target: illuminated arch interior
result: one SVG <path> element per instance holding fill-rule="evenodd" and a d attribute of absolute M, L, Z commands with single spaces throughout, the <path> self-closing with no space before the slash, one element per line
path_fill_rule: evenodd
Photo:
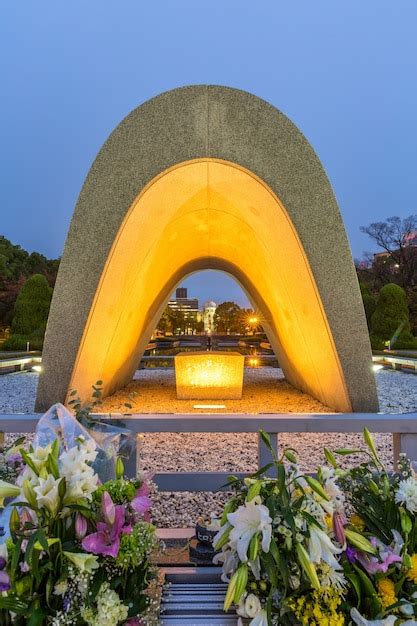
<path fill-rule="evenodd" d="M 283 205 L 264 182 L 248 171 L 230 162 L 208 159 L 184 162 L 160 174 L 138 196 L 124 219 L 105 265 L 84 332 L 73 371 L 70 387 L 78 390 L 82 397 L 88 397 L 92 383 L 99 378 L 104 381 L 106 395 L 126 385 L 132 377 L 140 358 L 174 288 L 186 275 L 199 270 L 212 268 L 228 272 L 240 283 L 256 309 L 261 312 L 264 328 L 289 382 L 336 410 L 350 411 L 351 407 L 343 374 L 318 290 L 302 245 Z"/>

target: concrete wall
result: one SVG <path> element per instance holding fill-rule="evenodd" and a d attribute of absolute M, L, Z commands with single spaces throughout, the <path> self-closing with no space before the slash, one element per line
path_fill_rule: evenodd
<path fill-rule="evenodd" d="M 89 386 L 104 373 L 110 378 L 104 381 L 109 392 L 125 384 L 152 325 L 172 287 L 188 272 L 207 267 L 219 267 L 235 275 L 258 304 L 267 298 L 267 291 L 278 294 L 272 312 L 270 303 L 264 303 L 265 314 L 271 323 L 270 331 L 291 382 L 339 410 L 374 411 L 377 407 L 375 384 L 371 368 L 370 347 L 359 289 L 346 235 L 334 195 L 321 165 L 309 144 L 295 126 L 272 106 L 250 94 L 224 87 L 198 86 L 173 90 L 143 104 L 122 121 L 103 146 L 86 179 L 73 216 L 55 289 L 46 336 L 43 361 L 44 371 L 39 384 L 37 409 L 45 409 L 53 402 L 65 400 L 69 388 L 75 385 L 85 398 Z M 150 232 L 160 259 L 167 247 L 161 227 L 171 228 L 171 250 L 181 250 L 175 238 L 178 232 L 155 201 L 153 230 L 149 230 L 148 200 L 158 190 L 160 202 L 162 183 L 174 171 L 192 167 L 194 160 L 243 173 L 241 180 L 256 180 L 258 191 L 249 193 L 254 202 L 239 201 L 239 189 L 224 183 L 231 177 L 218 174 L 217 195 L 234 206 L 245 223 L 242 232 L 233 227 L 235 247 L 239 249 L 239 233 L 253 231 L 253 258 L 261 259 L 259 252 L 264 236 L 255 224 L 262 222 L 271 235 L 265 246 L 279 248 L 281 228 L 279 215 L 285 218 L 293 236 L 294 264 L 285 253 L 261 290 L 262 276 L 251 275 L 243 255 L 226 253 L 215 242 L 213 254 L 190 247 L 188 256 L 178 256 L 158 294 L 146 304 L 144 320 L 123 321 L 118 327 L 113 309 L 122 297 L 128 302 L 135 289 L 130 281 L 139 258 L 134 251 L 146 245 Z M 292 306 L 292 320 L 287 324 L 294 336 L 289 337 L 278 309 L 285 311 L 286 303 L 277 281 L 283 271 L 288 285 L 300 278 L 293 264 L 306 270 L 306 287 L 314 296 Z M 198 204 L 193 198 L 194 215 L 200 214 L 195 228 L 208 226 L 202 217 L 211 185 L 206 177 L 204 184 L 199 182 L 193 191 L 201 196 Z M 188 169 L 188 177 L 182 179 L 184 195 L 177 214 L 186 215 L 191 197 L 187 194 L 196 180 L 192 169 Z M 125 239 L 133 246 L 123 254 L 127 264 L 111 262 L 123 249 L 120 244 L 135 219 L 138 238 Z M 316 312 L 321 311 L 315 341 L 315 328 L 306 322 L 313 299 Z M 276 209 L 265 210 L 265 201 L 260 202 L 261 186 L 274 200 Z M 290 338 L 294 345 L 303 346 L 300 355 L 306 364 L 301 370 L 292 351 Z M 103 334 L 92 334 L 104 319 L 113 320 L 113 330 L 108 334 L 102 323 Z M 330 394 L 335 378 L 339 381 L 338 391 Z M 329 367 L 320 369 L 314 364 L 327 362 Z M 109 295 L 98 304 L 104 291 Z M 188 234 L 193 221 L 188 221 Z M 148 269 L 152 276 L 152 262 Z"/>

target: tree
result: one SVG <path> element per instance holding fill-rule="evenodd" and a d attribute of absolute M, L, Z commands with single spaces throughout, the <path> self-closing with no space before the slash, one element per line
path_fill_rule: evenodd
<path fill-rule="evenodd" d="M 375 311 L 377 302 L 375 297 L 371 293 L 368 287 L 362 283 L 360 283 L 360 288 L 364 307 L 368 328 L 369 332 L 371 328 L 371 320 L 372 316 Z"/>
<path fill-rule="evenodd" d="M 379 342 L 391 341 L 391 347 L 414 347 L 415 341 L 411 333 L 409 314 L 407 303 L 406 293 L 400 286 L 391 283 L 383 287 L 380 291 L 377 302 L 376 307 L 371 319 L 371 336 L 374 345 Z"/>
<path fill-rule="evenodd" d="M 48 259 L 42 254 L 35 252 L 29 253 L 20 246 L 12 244 L 6 237 L 0 235 L 0 327 L 9 325 L 12 318 L 15 304 L 18 293 L 26 278 L 34 274 L 43 274 L 47 279 L 49 286 L 54 286 L 59 265 L 59 259 Z"/>
<path fill-rule="evenodd" d="M 39 274 L 35 274 L 24 283 L 17 296 L 12 323 L 12 333 L 30 337 L 35 334 L 39 336 L 44 334 L 53 290 L 49 286 L 45 276 Z"/>
<path fill-rule="evenodd" d="M 361 231 L 367 234 L 386 254 L 374 257 L 372 269 L 379 274 L 383 282 L 395 282 L 406 288 L 414 287 L 417 280 L 417 241 L 417 215 L 411 215 L 404 219 L 397 216 L 391 217 L 385 221 L 372 223 L 365 227 L 361 227 Z"/>
<path fill-rule="evenodd" d="M 222 333 L 223 332 L 228 334 L 232 332 L 239 332 L 241 327 L 241 309 L 236 303 L 228 301 L 218 305 L 214 315 L 214 323 L 218 332 Z"/>

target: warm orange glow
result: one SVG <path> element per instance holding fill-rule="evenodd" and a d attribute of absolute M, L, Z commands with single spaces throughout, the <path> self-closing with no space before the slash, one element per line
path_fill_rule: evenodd
<path fill-rule="evenodd" d="M 252 367 L 256 367 L 258 366 L 259 362 L 257 358 L 250 358 L 249 361 L 249 365 Z"/>
<path fill-rule="evenodd" d="M 350 411 L 351 407 L 335 347 L 312 272 L 300 241 L 283 205 L 266 184 L 250 172 L 230 162 L 204 159 L 183 163 L 168 170 L 153 180 L 136 199 L 120 228 L 102 275 L 84 332 L 69 388 L 76 388 L 83 399 L 89 396 L 91 384 L 98 379 L 104 380 L 104 394 L 111 393 L 129 382 L 173 288 L 186 275 L 198 270 L 210 268 L 224 270 L 236 278 L 248 294 L 289 382 L 337 410 Z"/>
<path fill-rule="evenodd" d="M 256 317 L 250 317 L 248 321 L 250 324 L 254 324 L 253 325 L 258 323 L 258 318 Z"/>
<path fill-rule="evenodd" d="M 177 399 L 209 399 L 213 400 L 240 399 L 242 395 L 244 356 L 238 353 L 204 352 L 197 352 L 193 353 L 180 353 L 175 356 L 175 368 Z"/>

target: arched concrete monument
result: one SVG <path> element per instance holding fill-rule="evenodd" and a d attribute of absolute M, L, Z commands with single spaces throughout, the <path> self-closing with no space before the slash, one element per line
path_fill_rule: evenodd
<path fill-rule="evenodd" d="M 262 315 L 264 326 L 286 376 L 293 385 L 338 411 L 376 411 L 377 399 L 366 323 L 356 275 L 345 231 L 331 186 L 315 153 L 300 131 L 278 110 L 253 95 L 231 88 L 199 85 L 169 91 L 141 105 L 122 121 L 101 149 L 85 181 L 72 220 L 56 284 L 46 334 L 37 404 L 39 411 L 58 401 L 65 401 L 70 388 L 77 389 L 82 398 L 88 399 L 93 382 L 103 379 L 105 395 L 129 383 L 150 336 L 175 285 L 189 273 L 206 268 L 221 269 L 236 277 Z"/>

